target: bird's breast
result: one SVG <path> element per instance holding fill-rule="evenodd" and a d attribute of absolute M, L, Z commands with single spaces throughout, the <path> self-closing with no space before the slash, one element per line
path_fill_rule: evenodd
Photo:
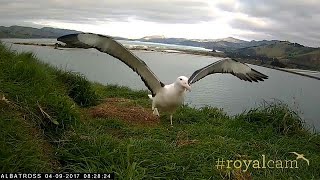
<path fill-rule="evenodd" d="M 171 89 L 163 89 L 163 91 L 160 91 L 154 98 L 154 100 L 155 106 L 163 110 L 167 111 L 174 110 L 184 102 L 184 97 L 185 93 L 183 92 L 178 92 Z"/>

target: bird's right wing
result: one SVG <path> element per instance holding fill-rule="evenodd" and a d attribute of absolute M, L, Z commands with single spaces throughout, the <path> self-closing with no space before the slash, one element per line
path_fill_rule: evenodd
<path fill-rule="evenodd" d="M 81 33 L 77 34 L 72 34 L 63 36 L 58 38 L 57 40 L 66 43 L 67 47 L 86 48 L 95 48 L 100 51 L 108 54 L 118 59 L 124 63 L 140 76 L 142 80 L 151 92 L 153 96 L 158 92 L 160 88 L 164 86 L 164 85 L 149 68 L 144 61 L 139 58 L 133 54 L 122 45 L 116 41 L 112 37 L 97 34 L 87 33 Z"/>
<path fill-rule="evenodd" d="M 226 58 L 213 63 L 194 72 L 191 76 L 188 81 L 189 84 L 192 84 L 205 77 L 208 75 L 216 73 L 229 73 L 237 77 L 242 80 L 251 82 L 254 81 L 256 82 L 261 81 L 268 78 L 269 77 L 251 68 L 247 65 L 245 64 L 229 58 Z"/>

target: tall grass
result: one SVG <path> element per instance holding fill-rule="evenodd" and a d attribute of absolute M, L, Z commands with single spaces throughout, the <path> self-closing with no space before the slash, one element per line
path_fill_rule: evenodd
<path fill-rule="evenodd" d="M 251 123 L 254 123 L 258 125 L 263 127 L 267 126 L 271 126 L 274 130 L 276 133 L 285 134 L 283 135 L 292 134 L 296 134 L 300 132 L 304 132 L 306 131 L 304 127 L 302 126 L 304 125 L 303 120 L 299 117 L 297 113 L 290 108 L 285 104 L 284 103 L 275 101 L 269 104 L 265 102 L 266 103 L 262 104 L 259 108 L 252 109 L 245 113 L 240 114 L 237 118 L 241 120 L 247 121 Z"/>
<path fill-rule="evenodd" d="M 98 97 L 94 90 L 92 89 L 91 84 L 84 76 L 78 73 L 74 73 L 67 71 L 58 70 L 57 72 L 56 70 L 57 76 L 57 80 L 63 82 L 67 89 L 68 94 L 79 106 L 84 107 L 92 106 L 97 104 Z"/>
<path fill-rule="evenodd" d="M 48 157 L 51 155 L 50 150 L 45 150 L 45 144 L 43 140 L 39 136 L 38 138 L 37 130 L 33 127 L 20 115 L 18 111 L 10 109 L 13 107 L 8 107 L 8 104 L 0 100 L 0 127 L 1 131 L 0 136 L 0 172 L 49 172 L 54 170 L 55 168 L 52 162 L 54 162 L 54 158 Z"/>
<path fill-rule="evenodd" d="M 79 119 L 79 110 L 76 105 L 75 102 L 81 105 L 86 106 L 94 104 L 97 98 L 92 90 L 89 82 L 82 76 L 57 70 L 41 62 L 30 53 L 22 53 L 18 54 L 13 52 L 9 52 L 3 45 L 0 45 L 0 70 L 0 92 L 3 92 L 15 105 L 20 107 L 20 109 L 27 116 L 34 120 L 37 125 L 44 129 L 47 134 L 52 134 L 59 135 L 68 125 L 73 124 Z"/>

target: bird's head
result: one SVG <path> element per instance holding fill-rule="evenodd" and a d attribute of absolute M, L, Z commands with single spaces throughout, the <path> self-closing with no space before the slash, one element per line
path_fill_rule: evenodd
<path fill-rule="evenodd" d="M 179 76 L 181 77 L 178 77 L 175 83 L 176 84 L 180 86 L 189 91 L 191 91 L 191 88 L 188 82 L 188 78 L 184 76 Z"/>

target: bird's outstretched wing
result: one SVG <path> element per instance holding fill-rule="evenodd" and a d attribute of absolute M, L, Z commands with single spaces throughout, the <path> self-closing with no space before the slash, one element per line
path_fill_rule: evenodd
<path fill-rule="evenodd" d="M 194 72 L 191 76 L 188 81 L 189 84 L 192 84 L 207 76 L 208 75 L 216 73 L 228 73 L 232 74 L 242 80 L 253 82 L 252 81 L 258 82 L 259 81 L 264 81 L 264 79 L 268 79 L 268 76 L 265 75 L 251 68 L 247 65 L 245 64 L 229 58 L 226 58 L 213 63 Z"/>
<path fill-rule="evenodd" d="M 153 96 L 158 92 L 160 88 L 164 86 L 164 85 L 149 68 L 144 61 L 139 58 L 133 54 L 121 44 L 116 41 L 111 37 L 97 34 L 87 33 L 80 33 L 76 34 L 72 34 L 63 36 L 58 38 L 57 40 L 66 43 L 67 47 L 82 48 L 95 48 L 100 51 L 108 54 L 118 59 L 124 63 L 140 76 L 142 80 L 151 92 Z"/>

